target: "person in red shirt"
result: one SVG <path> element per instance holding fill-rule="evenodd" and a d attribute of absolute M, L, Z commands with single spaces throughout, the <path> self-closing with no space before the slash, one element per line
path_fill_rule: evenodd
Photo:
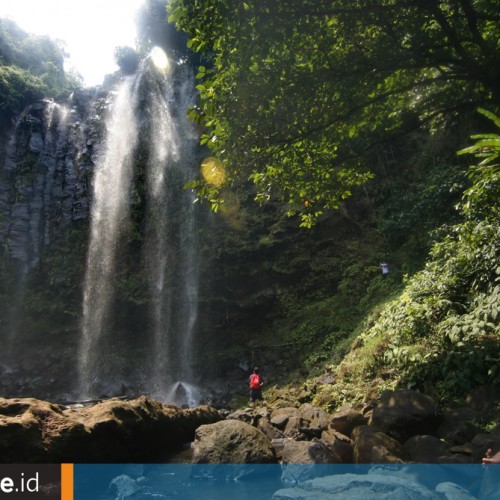
<path fill-rule="evenodd" d="M 264 384 L 264 381 L 262 377 L 259 372 L 259 368 L 255 367 L 252 374 L 250 375 L 248 380 L 249 384 L 250 394 L 250 405 L 254 407 L 257 401 L 263 401 L 262 391 L 261 389 Z"/>

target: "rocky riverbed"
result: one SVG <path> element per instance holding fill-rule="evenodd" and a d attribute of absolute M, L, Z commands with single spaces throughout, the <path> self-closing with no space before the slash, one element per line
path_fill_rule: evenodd
<path fill-rule="evenodd" d="M 192 448 L 190 456 L 184 454 L 182 460 L 196 463 L 367 464 L 441 463 L 462 464 L 479 463 L 487 448 L 500 449 L 500 425 L 498 401 L 483 398 L 479 392 L 464 406 L 453 408 L 442 408 L 429 396 L 409 390 L 385 391 L 380 400 L 355 407 L 344 407 L 332 413 L 308 404 L 295 407 L 239 409 L 231 413 L 205 406 L 185 409 L 163 404 L 143 396 L 132 400 L 111 399 L 85 407 L 70 408 L 35 399 L 0 399 L 0 454 L 3 462 L 165 462 L 175 452 L 186 446 Z"/>

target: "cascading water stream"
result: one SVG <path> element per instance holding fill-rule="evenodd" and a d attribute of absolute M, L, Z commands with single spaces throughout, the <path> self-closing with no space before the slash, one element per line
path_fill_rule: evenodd
<path fill-rule="evenodd" d="M 133 157 L 138 138 L 138 130 L 136 118 L 137 90 L 136 78 L 127 77 L 118 88 L 107 123 L 107 135 L 105 151 L 101 161 L 95 168 L 93 203 L 91 218 L 91 229 L 84 286 L 82 332 L 79 363 L 79 391 L 81 397 L 91 397 L 93 378 L 99 374 L 97 367 L 99 363 L 99 341 L 105 333 L 113 295 L 113 278 L 116 262 L 116 249 L 129 209 L 129 196 L 133 165 Z"/>
<path fill-rule="evenodd" d="M 141 374 L 129 375 L 137 380 L 127 380 L 160 400 L 192 405 L 198 401 L 197 391 L 193 382 L 191 347 L 196 321 L 198 284 L 196 229 L 192 196 L 181 188 L 193 174 L 196 138 L 185 110 L 193 104 L 192 87 L 182 76 L 183 85 L 177 85 L 184 68 L 177 68 L 177 78 L 165 69 L 154 70 L 148 59 L 142 64 L 136 77 L 129 77 L 120 85 L 106 122 L 107 138 L 102 161 L 96 165 L 94 177 L 94 194 L 91 219 L 91 230 L 84 287 L 83 315 L 79 365 L 79 398 L 97 397 L 101 378 L 106 378 L 104 344 L 113 334 L 112 316 L 118 244 L 129 218 L 134 162 L 141 145 L 147 145 L 145 167 L 145 206 L 141 226 L 145 227 L 142 248 L 145 277 L 149 287 L 149 318 L 136 334 L 141 337 L 141 352 L 145 359 L 140 360 Z M 124 354 L 118 350 L 114 355 L 119 357 Z"/>
<path fill-rule="evenodd" d="M 149 284 L 152 297 L 151 311 L 153 322 L 152 360 L 150 376 L 153 394 L 157 397 L 161 397 L 162 389 L 165 385 L 168 366 L 168 361 L 171 357 L 172 349 L 169 342 L 171 334 L 171 325 L 169 321 L 172 311 L 172 298 L 166 291 L 166 277 L 167 269 L 172 266 L 172 252 L 169 246 L 167 230 L 171 216 L 168 212 L 169 193 L 167 189 L 169 173 L 167 169 L 169 163 L 175 162 L 179 156 L 178 140 L 167 100 L 172 91 L 171 85 L 167 87 L 168 94 L 166 96 L 163 82 L 156 81 L 151 92 L 152 107 L 155 111 L 150 118 L 151 134 L 154 139 L 151 143 L 147 177 L 148 212 L 147 225 L 147 243 L 144 250 Z"/>
<path fill-rule="evenodd" d="M 179 88 L 175 88 L 171 76 L 166 72 L 150 89 L 150 99 L 155 112 L 151 117 L 151 134 L 153 138 L 148 171 L 148 196 L 149 202 L 148 221 L 150 237 L 146 246 L 146 261 L 148 265 L 148 276 L 152 293 L 153 339 L 151 386 L 152 394 L 159 399 L 192 405 L 196 401 L 195 390 L 175 391 L 179 384 L 186 388 L 194 386 L 188 382 L 193 380 L 192 365 L 192 341 L 197 313 L 198 281 L 196 232 L 193 201 L 186 191 L 175 192 L 189 179 L 194 161 L 193 147 L 195 143 L 192 128 L 185 111 L 192 103 L 192 85 L 186 85 L 187 78 Z"/>

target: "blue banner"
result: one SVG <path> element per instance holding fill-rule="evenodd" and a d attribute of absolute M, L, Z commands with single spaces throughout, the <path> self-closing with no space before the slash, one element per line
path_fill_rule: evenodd
<path fill-rule="evenodd" d="M 242 465 L 216 464 L 74 464 L 74 500 L 116 499 L 160 499 L 253 500 L 266 499 L 281 500 L 345 498 L 384 499 L 391 498 L 398 499 L 500 499 L 500 465 L 427 465 L 423 464 L 397 465 L 282 465 L 246 464 Z"/>

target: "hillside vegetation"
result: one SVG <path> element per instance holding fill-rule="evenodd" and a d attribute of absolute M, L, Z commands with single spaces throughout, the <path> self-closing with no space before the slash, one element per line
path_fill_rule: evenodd
<path fill-rule="evenodd" d="M 271 310 L 262 309 L 262 321 L 240 329 L 239 337 L 276 371 L 292 372 L 300 378 L 328 367 L 334 381 L 316 388 L 315 402 L 332 406 L 373 395 L 387 387 L 406 386 L 429 392 L 444 400 L 463 396 L 475 385 L 499 384 L 499 300 L 498 150 L 498 83 L 500 18 L 495 2 L 379 2 L 361 1 L 243 2 L 237 9 L 224 0 L 197 1 L 174 0 L 169 4 L 170 20 L 189 35 L 188 45 L 202 56 L 198 73 L 200 101 L 190 114 L 204 129 L 201 141 L 216 158 L 210 160 L 212 171 L 189 184 L 217 211 L 233 211 L 235 193 L 252 193 L 257 202 L 275 207 L 276 214 L 299 215 L 299 226 L 310 228 L 309 237 L 290 237 L 280 222 L 260 229 L 261 267 L 277 290 Z M 456 152 L 471 144 L 468 136 L 476 132 L 475 145 L 464 151 L 478 155 L 477 166 Z M 393 272 L 385 279 L 380 276 L 378 262 L 389 259 Z M 244 261 L 244 245 L 236 240 L 228 251 Z M 250 270 L 258 252 L 245 250 Z M 282 241 L 289 241 L 285 251 L 279 251 Z"/>
<path fill-rule="evenodd" d="M 65 54 L 62 43 L 57 42 L 47 36 L 39 36 L 27 33 L 21 29 L 12 21 L 8 19 L 0 19 L 0 113 L 2 118 L 10 116 L 20 111 L 28 104 L 37 99 L 53 97 L 65 90 L 76 86 L 77 80 L 76 76 L 65 73 L 64 68 L 64 62 Z"/>
<path fill-rule="evenodd" d="M 463 396 L 474 387 L 480 385 L 498 385 L 500 381 L 500 275 L 499 174 L 500 136 L 496 134 L 476 135 L 476 145 L 461 152 L 474 153 L 482 161 L 470 169 L 472 184 L 465 192 L 460 207 L 462 222 L 441 229 L 441 237 L 433 246 L 429 257 L 423 269 L 408 279 L 402 293 L 378 312 L 371 315 L 351 351 L 335 370 L 336 383 L 324 389 L 324 393 L 317 398 L 337 402 L 362 398 L 367 394 L 377 394 L 382 389 L 404 386 L 421 390 L 445 400 Z M 500 120 L 487 112 L 498 128 Z"/>

